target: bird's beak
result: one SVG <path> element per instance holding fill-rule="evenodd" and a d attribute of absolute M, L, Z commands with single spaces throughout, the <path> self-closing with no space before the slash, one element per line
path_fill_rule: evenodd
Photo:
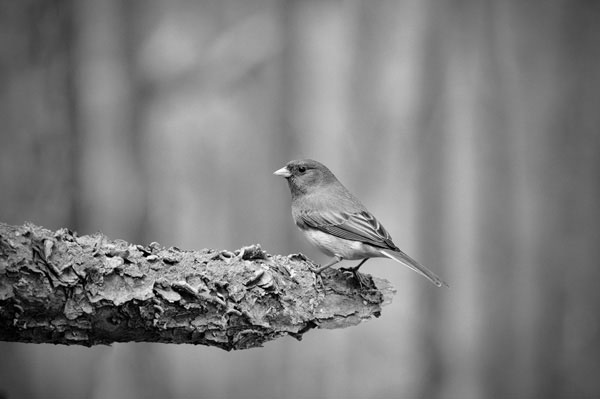
<path fill-rule="evenodd" d="M 291 175 L 290 171 L 286 168 L 288 167 L 284 167 L 280 169 L 279 169 L 272 174 L 276 175 L 281 176 L 285 178 L 289 178 Z"/>

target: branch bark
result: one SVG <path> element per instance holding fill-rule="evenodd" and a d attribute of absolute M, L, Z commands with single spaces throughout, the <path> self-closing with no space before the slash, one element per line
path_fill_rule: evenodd
<path fill-rule="evenodd" d="M 338 270 L 325 271 L 320 282 L 309 268 L 311 262 L 302 255 L 269 255 L 257 245 L 248 246 L 234 252 L 206 249 L 199 251 L 184 251 L 175 247 L 165 248 L 156 243 L 146 246 L 130 244 L 121 240 L 111 240 L 102 234 L 79 236 L 65 228 L 53 232 L 30 223 L 18 227 L 0 223 L 0 340 L 5 341 L 91 346 L 116 342 L 152 342 L 201 344 L 229 350 L 256 347 L 281 336 L 290 335 L 300 340 L 303 334 L 313 328 L 345 328 L 380 314 L 382 306 L 390 303 L 395 291 L 386 280 L 368 277 L 373 283 L 373 289 L 361 289 L 354 280 Z"/>

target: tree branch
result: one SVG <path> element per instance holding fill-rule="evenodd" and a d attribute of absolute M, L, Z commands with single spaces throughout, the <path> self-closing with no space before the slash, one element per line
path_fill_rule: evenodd
<path fill-rule="evenodd" d="M 242 248 L 234 253 L 209 249 L 198 251 L 184 251 L 174 247 L 164 248 L 155 242 L 147 246 L 130 244 L 121 240 L 111 240 L 102 234 L 79 236 L 65 228 L 55 232 L 27 223 L 22 226 L 11 226 L 0 222 L 0 340 L 7 341 L 91 346 L 116 342 L 151 342 L 200 344 L 219 347 L 228 350 L 256 347 L 281 336 L 290 335 L 298 339 L 311 328 L 344 328 L 381 314 L 381 306 L 390 303 L 394 290 L 386 280 L 374 279 L 374 289 L 360 289 L 354 279 L 337 270 L 324 271 L 321 283 L 309 269 L 310 261 L 300 254 L 287 256 L 268 255 L 257 245 Z"/>

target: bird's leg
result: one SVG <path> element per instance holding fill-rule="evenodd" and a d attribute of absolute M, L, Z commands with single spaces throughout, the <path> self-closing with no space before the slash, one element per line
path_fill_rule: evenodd
<path fill-rule="evenodd" d="M 338 256 L 333 256 L 335 257 L 326 264 L 319 267 L 313 268 L 311 266 L 311 269 L 316 276 L 317 286 L 318 288 L 319 284 L 323 288 L 323 284 L 321 274 L 324 270 L 338 263 L 342 260 L 342 258 Z"/>
<path fill-rule="evenodd" d="M 342 258 L 338 256 L 334 256 L 334 258 L 326 264 L 312 270 L 315 274 L 319 274 L 326 269 L 338 263 L 342 260 Z"/>
<path fill-rule="evenodd" d="M 348 268 L 340 268 L 339 270 L 346 272 L 351 272 L 356 280 L 357 280 L 361 288 L 371 288 L 371 284 L 369 280 L 364 276 L 358 272 L 358 269 L 370 258 L 364 258 L 358 265 L 354 267 Z"/>

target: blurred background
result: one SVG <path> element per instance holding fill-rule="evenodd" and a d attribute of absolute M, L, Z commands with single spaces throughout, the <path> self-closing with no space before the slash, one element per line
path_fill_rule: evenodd
<path fill-rule="evenodd" d="M 84 235 L 100 231 L 114 239 L 192 249 L 234 249 L 257 242 L 271 254 L 304 253 L 320 263 L 326 259 L 303 239 L 291 220 L 289 191 L 284 180 L 271 174 L 291 159 L 310 157 L 324 162 L 381 220 L 399 246 L 447 280 L 451 289 L 437 289 L 423 278 L 389 260 L 370 260 L 362 271 L 390 280 L 399 292 L 380 318 L 346 330 L 311 330 L 300 343 L 288 336 L 258 349 L 231 353 L 195 345 L 127 344 L 90 348 L 0 343 L 0 398 L 600 398 L 600 99 L 600 5 L 598 1 L 518 0 L 286 1 L 264 0 L 227 1 L 1 0 L 0 13 L 0 221 L 17 225 L 29 220 L 50 229 L 68 227 Z"/>

